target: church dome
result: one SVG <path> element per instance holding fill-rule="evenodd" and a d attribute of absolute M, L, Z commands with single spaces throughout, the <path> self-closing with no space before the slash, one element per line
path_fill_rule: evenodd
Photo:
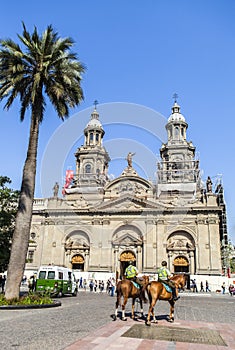
<path fill-rule="evenodd" d="M 95 108 L 91 115 L 91 118 L 86 127 L 86 128 L 90 127 L 94 128 L 92 127 L 100 127 L 101 129 L 102 125 L 99 119 L 99 114 Z"/>
<path fill-rule="evenodd" d="M 172 108 L 172 113 L 168 119 L 168 122 L 175 121 L 173 122 L 178 121 L 185 122 L 185 118 L 184 117 L 180 112 L 180 106 L 176 103 L 178 102 L 175 102 Z"/>

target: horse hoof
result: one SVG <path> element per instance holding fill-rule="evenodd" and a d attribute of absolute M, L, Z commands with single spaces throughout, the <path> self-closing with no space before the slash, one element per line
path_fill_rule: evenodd
<path fill-rule="evenodd" d="M 173 323 L 174 321 L 174 319 L 168 319 L 168 322 Z"/>
<path fill-rule="evenodd" d="M 127 319 L 128 318 L 124 317 L 123 316 L 122 321 L 127 321 Z"/>
<path fill-rule="evenodd" d="M 150 321 L 147 321 L 145 322 L 146 326 L 151 326 L 151 325 Z"/>
<path fill-rule="evenodd" d="M 117 319 L 116 315 L 113 316 L 113 321 L 116 321 Z"/>

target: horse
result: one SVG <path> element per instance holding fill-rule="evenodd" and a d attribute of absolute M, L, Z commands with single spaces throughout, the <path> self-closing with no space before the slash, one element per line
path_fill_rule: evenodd
<path fill-rule="evenodd" d="M 140 288 L 136 288 L 138 287 L 133 283 L 133 281 L 127 279 L 123 279 L 117 283 L 116 292 L 117 292 L 117 296 L 115 314 L 113 318 L 113 321 L 117 319 L 119 304 L 122 308 L 122 315 L 121 319 L 124 321 L 128 320 L 127 319 L 125 315 L 125 309 L 128 299 L 128 298 L 132 298 L 132 319 L 135 319 L 134 311 L 135 301 L 138 297 L 140 301 L 141 313 L 142 318 L 143 316 L 143 302 L 141 298 L 140 297 Z M 144 285 L 144 288 L 148 285 L 149 281 L 149 276 L 142 276 Z M 121 300 L 123 296 L 123 301 L 121 305 Z"/>
<path fill-rule="evenodd" d="M 168 292 L 162 282 L 158 281 L 153 281 L 148 284 L 147 288 L 146 288 L 150 304 L 149 307 L 147 318 L 145 323 L 149 326 L 151 325 L 150 320 L 150 314 L 152 314 L 154 323 L 157 323 L 156 316 L 155 318 L 154 311 L 154 307 L 157 301 L 157 300 L 161 300 L 168 301 L 170 305 L 170 314 L 168 317 L 168 321 L 170 322 L 174 322 L 174 308 L 175 302 L 173 299 L 172 292 Z M 186 277 L 184 274 L 176 275 L 175 275 L 169 279 L 175 282 L 176 291 L 176 295 L 178 295 L 178 288 L 184 289 L 186 282 Z"/>

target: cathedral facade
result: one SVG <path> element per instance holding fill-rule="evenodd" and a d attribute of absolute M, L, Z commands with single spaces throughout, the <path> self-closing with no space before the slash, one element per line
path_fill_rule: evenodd
<path fill-rule="evenodd" d="M 76 172 L 68 171 L 66 175 L 66 183 L 63 189 L 63 198 L 58 198 L 58 187 L 55 186 L 53 198 L 35 199 L 34 203 L 26 270 L 37 270 L 40 265 L 47 264 L 62 265 L 72 268 L 76 271 L 93 272 L 111 272 L 122 276 L 125 268 L 130 260 L 134 262 L 140 273 L 155 273 L 162 260 L 166 260 L 171 271 L 176 273 L 183 272 L 188 274 L 221 275 L 223 266 L 223 258 L 220 247 L 227 242 L 226 217 L 226 210 L 223 198 L 223 188 L 221 182 L 213 192 L 211 180 L 209 176 L 205 188 L 201 182 L 199 161 L 195 156 L 195 148 L 191 141 L 187 141 L 186 133 L 188 125 L 180 111 L 180 106 L 175 102 L 166 125 L 167 135 L 167 142 L 162 144 L 160 151 L 160 160 L 157 165 L 157 178 L 154 183 L 139 176 L 133 165 L 134 154 L 127 151 L 126 166 L 119 177 L 110 180 L 108 175 L 109 155 L 103 144 L 104 130 L 100 121 L 98 112 L 95 108 L 84 131 L 84 145 L 78 148 L 75 154 Z"/>

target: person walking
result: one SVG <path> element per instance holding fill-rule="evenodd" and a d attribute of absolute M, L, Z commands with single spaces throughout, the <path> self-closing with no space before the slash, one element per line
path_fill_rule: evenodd
<path fill-rule="evenodd" d="M 115 280 L 113 277 L 111 280 L 111 294 L 110 294 L 112 298 L 114 296 L 115 286 Z"/>
<path fill-rule="evenodd" d="M 224 281 L 221 287 L 222 289 L 222 294 L 225 294 L 225 288 L 226 290 L 225 286 L 225 282 Z"/>
<path fill-rule="evenodd" d="M 192 282 L 193 288 L 193 292 L 198 292 L 196 281 L 196 279 L 193 279 Z"/>
<path fill-rule="evenodd" d="M 2 292 L 3 294 L 5 291 L 6 277 L 6 276 L 5 274 L 2 278 L 1 284 Z"/>
<path fill-rule="evenodd" d="M 82 290 L 83 286 L 83 279 L 84 278 L 80 277 L 79 282 L 79 288 L 81 288 Z"/>
<path fill-rule="evenodd" d="M 3 278 L 1 274 L 0 276 L 0 281 L 1 293 L 3 293 L 2 286 L 2 282 Z"/>
<path fill-rule="evenodd" d="M 171 287 L 172 291 L 172 296 L 174 301 L 177 301 L 180 297 L 176 295 L 176 288 L 174 283 L 175 282 L 169 279 L 173 275 L 167 267 L 167 263 L 166 261 L 162 261 L 161 266 L 158 270 L 157 272 L 158 276 L 158 280 L 161 282 L 165 283 Z"/>
<path fill-rule="evenodd" d="M 209 285 L 208 281 L 206 279 L 206 292 L 210 292 Z"/>

